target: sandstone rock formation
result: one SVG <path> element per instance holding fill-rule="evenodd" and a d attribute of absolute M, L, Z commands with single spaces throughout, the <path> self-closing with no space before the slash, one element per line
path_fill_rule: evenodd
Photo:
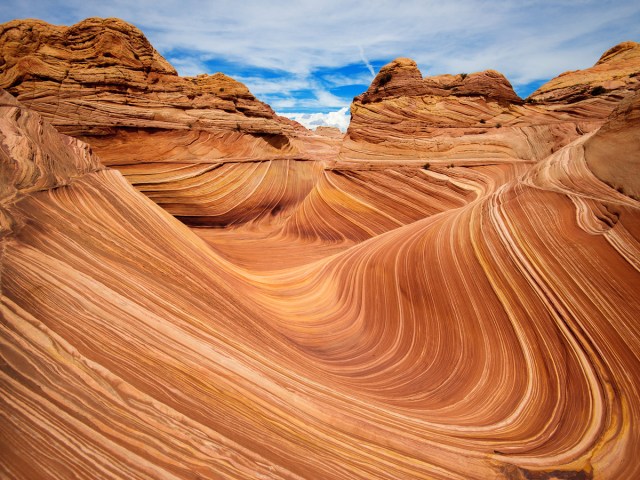
<path fill-rule="evenodd" d="M 613 95 L 618 100 L 630 91 L 640 89 L 640 44 L 633 42 L 624 42 L 613 47 L 603 54 L 597 63 L 591 68 L 584 70 L 566 72 L 540 87 L 537 91 L 530 95 L 529 100 L 534 103 L 552 104 L 557 103 L 564 104 L 565 109 L 571 104 L 585 100 L 606 99 Z"/>
<path fill-rule="evenodd" d="M 324 126 L 316 127 L 314 131 L 316 134 L 332 138 L 337 138 L 341 139 L 343 135 L 339 128 L 333 127 Z"/>
<path fill-rule="evenodd" d="M 616 479 L 640 477 L 635 455 L 640 447 L 640 322 L 640 203 L 638 199 L 638 97 L 632 77 L 608 93 L 567 104 L 551 95 L 536 103 L 519 100 L 504 77 L 494 71 L 423 79 L 412 60 L 400 59 L 385 67 L 352 108 L 353 120 L 344 143 L 312 135 L 276 117 L 260 117 L 255 124 L 277 127 L 290 144 L 282 148 L 257 141 L 252 129 L 228 133 L 223 120 L 195 132 L 181 127 L 172 106 L 159 107 L 172 121 L 149 132 L 144 125 L 158 113 L 149 103 L 132 113 L 135 131 L 109 123 L 110 134 L 71 120 L 66 96 L 50 93 L 47 102 L 36 101 L 52 81 L 30 78 L 30 109 L 4 92 L 0 97 L 0 392 L 0 473 L 7 478 L 83 478 Z M 112 92 L 92 99 L 90 108 L 119 115 L 127 110 Z M 158 138 L 154 164 L 127 135 L 144 133 Z M 126 52 L 144 38 L 127 30 L 125 47 L 111 49 L 120 63 L 134 62 Z M 167 71 L 165 82 L 183 82 L 148 46 L 146 59 Z M 244 115 L 209 105 L 201 116 L 224 119 Z M 23 85 L 33 56 L 13 54 L 13 65 L 23 65 Z M 229 155 L 209 149 L 223 134 Z M 48 120 L 55 120 L 57 126 L 92 144 L 57 133 Z M 60 118 L 49 113 L 55 101 L 65 113 Z M 39 49 L 10 43 L 10 51 Z M 103 32 L 120 23 L 108 20 Z M 91 38 L 103 38 L 98 26 Z M 619 78 L 616 67 L 605 74 Z"/>
<path fill-rule="evenodd" d="M 356 98 L 351 108 L 351 123 L 339 157 L 346 163 L 379 162 L 391 159 L 413 160 L 420 162 L 469 164 L 541 160 L 571 140 L 600 126 L 623 97 L 640 88 L 640 46 L 632 42 L 626 42 L 608 51 L 592 69 L 562 75 L 543 86 L 523 103 L 502 75 L 494 71 L 423 78 L 415 63 L 407 59 L 398 59 L 383 67 L 367 92 Z"/>
<path fill-rule="evenodd" d="M 134 135 L 162 130 L 195 130 L 279 136 L 292 133 L 298 126 L 293 122 L 277 117 L 270 107 L 255 99 L 244 85 L 222 74 L 183 78 L 178 76 L 175 70 L 151 45 L 137 28 L 118 19 L 90 18 L 71 27 L 59 27 L 35 20 L 8 22 L 0 30 L 0 47 L 3 57 L 0 86 L 6 89 L 26 105 L 38 111 L 63 133 L 89 138 L 108 135 L 112 136 L 126 132 Z"/>
<path fill-rule="evenodd" d="M 171 212 L 197 224 L 204 223 L 215 225 L 220 222 L 207 206 L 218 201 L 217 195 L 208 196 L 196 187 L 208 182 L 209 173 L 223 163 L 236 163 L 248 161 L 292 161 L 325 158 L 337 149 L 337 139 L 313 134 L 297 123 L 276 115 L 269 106 L 257 100 L 244 85 L 221 73 L 190 78 L 179 77 L 173 67 L 159 55 L 137 28 L 118 19 L 90 18 L 71 27 L 59 27 L 35 20 L 8 22 L 0 27 L 0 88 L 5 88 L 24 104 L 37 111 L 60 131 L 88 142 L 106 165 L 117 167 L 140 189 L 158 198 L 171 198 L 162 204 Z M 194 188 L 193 194 L 184 194 L 185 182 Z M 268 201 L 277 203 L 278 197 Z"/>
<path fill-rule="evenodd" d="M 622 101 L 602 128 L 596 134 L 585 143 L 586 157 L 589 167 L 600 179 L 622 192 L 640 200 L 640 137 L 640 90 Z"/>

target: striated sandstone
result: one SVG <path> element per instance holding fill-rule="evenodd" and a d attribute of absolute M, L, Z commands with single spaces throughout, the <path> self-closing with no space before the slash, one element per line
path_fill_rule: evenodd
<path fill-rule="evenodd" d="M 251 255 L 277 266 L 281 255 L 301 255 L 296 232 L 284 232 L 277 240 L 285 250 L 272 257 L 257 245 L 243 251 L 244 264 L 236 266 L 231 249 L 222 257 L 175 219 L 131 187 L 116 170 L 102 168 L 81 144 L 58 134 L 38 116 L 5 96 L 0 132 L 3 172 L 28 171 L 32 157 L 20 152 L 43 151 L 43 158 L 62 155 L 66 184 L 41 183 L 42 174 L 29 176 L 15 196 L 1 200 L 3 212 L 25 221 L 9 227 L 2 238 L 1 405 L 3 466 L 16 478 L 208 478 L 537 478 L 634 478 L 640 473 L 632 457 L 640 446 L 640 365 L 637 358 L 639 233 L 640 204 L 594 177 L 584 159 L 585 136 L 529 169 L 521 164 L 464 169 L 428 170 L 419 178 L 388 171 L 374 172 L 333 172 L 312 207 L 301 203 L 300 212 L 352 217 L 352 222 L 328 222 L 349 243 L 274 272 L 265 264 L 252 267 Z M 383 218 L 396 223 L 359 238 L 349 234 L 355 224 L 374 226 Z M 422 212 L 411 213 L 393 204 L 394 191 L 406 195 L 406 206 L 421 198 Z M 336 199 L 329 185 L 362 199 L 360 204 Z M 42 172 L 54 173 L 59 166 L 35 160 Z M 437 189 L 437 180 L 451 192 L 448 201 Z M 49 150 L 67 144 L 65 153 Z M 428 217 L 430 207 L 441 211 Z"/>
<path fill-rule="evenodd" d="M 338 127 L 318 126 L 320 127 L 315 128 L 314 132 L 319 135 L 331 138 L 336 138 L 341 139 L 343 136 L 343 134 Z"/>
<path fill-rule="evenodd" d="M 0 147 L 2 158 L 1 170 L 0 201 L 5 202 L 30 192 L 60 187 L 72 182 L 75 177 L 104 168 L 87 145 L 73 138 L 59 135 L 53 128 L 43 128 L 42 117 L 23 116 L 24 108 L 10 95 L 0 89 L 0 118 L 3 123 L 3 141 Z"/>
<path fill-rule="evenodd" d="M 210 129 L 248 133 L 280 135 L 294 131 L 296 127 L 292 121 L 283 121 L 275 115 L 271 108 L 255 99 L 244 85 L 220 73 L 189 78 L 180 78 L 174 69 L 152 46 L 137 28 L 118 19 L 90 18 L 70 27 L 59 27 L 35 20 L 7 22 L 0 29 L 0 50 L 3 56 L 0 73 L 0 87 L 6 89 L 24 103 L 38 111 L 62 132 L 77 136 L 114 135 L 118 130 L 143 129 L 183 130 L 193 128 L 205 130 Z"/>
<path fill-rule="evenodd" d="M 639 91 L 635 95 L 625 98 L 611 115 L 609 119 L 597 133 L 585 143 L 585 154 L 587 162 L 592 171 L 602 180 L 620 191 L 639 200 L 640 195 L 640 93 Z"/>
<path fill-rule="evenodd" d="M 0 98 L 0 313 L 0 453 L 0 474 L 13 478 L 264 478 L 409 479 L 638 478 L 640 470 L 634 456 L 640 447 L 640 341 L 635 333 L 640 327 L 640 203 L 637 198 L 638 97 L 627 91 L 569 104 L 522 104 L 503 77 L 494 72 L 423 79 L 412 60 L 401 59 L 391 65 L 353 105 L 356 114 L 336 162 L 337 141 L 317 135 L 260 136 L 246 130 L 161 128 L 116 129 L 116 135 L 83 134 L 112 168 L 105 168 L 84 142 L 57 133 L 47 120 L 4 93 Z M 94 107 L 108 112 L 110 93 L 95 100 Z M 80 117 L 59 128 L 85 129 Z M 126 45 L 112 54 L 127 60 Z M 47 83 L 31 79 L 34 91 Z M 149 106 L 132 113 L 154 112 Z"/>
<path fill-rule="evenodd" d="M 407 59 L 398 59 L 383 67 L 367 92 L 355 98 L 351 108 L 351 122 L 340 152 L 340 160 L 347 163 L 364 161 L 377 162 L 388 160 L 431 160 L 462 163 L 483 163 L 514 159 L 531 160 L 542 158 L 552 152 L 548 148 L 543 152 L 532 151 L 527 136 L 538 135 L 538 123 L 552 123 L 544 112 L 536 112 L 537 122 L 527 121 L 525 109 L 506 78 L 494 71 L 489 71 L 455 76 L 451 75 L 424 78 L 414 62 Z M 501 129 L 512 125 L 519 129 L 517 134 Z"/>
<path fill-rule="evenodd" d="M 640 88 L 640 44 L 628 41 L 615 46 L 605 52 L 593 67 L 583 70 L 566 72 L 548 82 L 531 94 L 527 100 L 533 103 L 552 104 L 556 103 L 569 104 L 586 100 L 606 100 L 613 95 L 618 100 L 629 92 Z"/>
<path fill-rule="evenodd" d="M 443 97 L 454 96 L 481 96 L 492 100 L 518 103 L 523 101 L 515 93 L 507 79 L 501 74 L 493 70 L 468 74 L 435 76 L 423 79 L 422 74 L 413 60 L 405 58 L 399 58 L 384 66 L 383 66 L 367 91 L 358 98 L 362 103 L 376 102 L 391 97 L 396 97 L 405 95 L 414 97 L 428 95 Z"/>
<path fill-rule="evenodd" d="M 543 86 L 523 103 L 503 76 L 494 71 L 423 78 L 415 63 L 408 59 L 398 59 L 383 67 L 366 92 L 355 98 L 351 108 L 351 122 L 340 152 L 340 160 L 346 164 L 367 162 L 374 163 L 415 160 L 446 164 L 451 162 L 468 165 L 520 160 L 529 161 L 541 160 L 572 140 L 600 127 L 620 100 L 640 87 L 636 74 L 640 69 L 640 58 L 637 43 L 626 42 L 606 52 L 594 68 L 562 75 Z M 607 90 L 601 94 L 581 94 L 602 86 Z"/>

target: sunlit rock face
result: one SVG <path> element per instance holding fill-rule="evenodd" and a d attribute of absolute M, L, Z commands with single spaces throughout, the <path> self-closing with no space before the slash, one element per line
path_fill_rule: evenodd
<path fill-rule="evenodd" d="M 343 135 L 339 128 L 335 127 L 325 126 L 320 126 L 315 128 L 314 132 L 319 135 L 328 137 L 333 138 L 337 138 L 341 139 Z"/>
<path fill-rule="evenodd" d="M 275 115 L 269 106 L 255 99 L 244 85 L 222 74 L 179 77 L 174 69 L 152 46 L 136 27 L 120 20 L 91 18 L 70 27 L 54 26 L 37 20 L 15 21 L 4 24 L 0 29 L 0 46 L 4 59 L 0 84 L 25 104 L 38 111 L 63 133 L 88 137 L 128 132 L 189 129 L 279 135 L 301 129 L 299 125 Z"/>
<path fill-rule="evenodd" d="M 607 100 L 615 102 L 640 87 L 640 44 L 633 42 L 624 42 L 606 51 L 594 66 L 585 70 L 571 71 L 566 72 L 543 85 L 529 97 L 530 102 L 552 105 L 556 104 L 556 108 L 562 111 L 571 111 L 575 103 L 579 103 L 582 108 L 590 108 L 592 114 L 597 111 L 595 107 Z"/>
<path fill-rule="evenodd" d="M 29 106 L 4 93 L 0 96 L 0 366 L 0 472 L 9 479 L 60 478 L 615 479 L 639 477 L 640 423 L 640 205 L 638 198 L 638 93 L 631 66 L 601 69 L 624 83 L 607 92 L 566 103 L 558 97 L 522 101 L 497 71 L 423 78 L 413 61 L 401 58 L 384 67 L 366 92 L 354 101 L 348 136 L 311 134 L 282 119 L 221 110 L 214 91 L 202 106 L 167 84 L 185 84 L 134 28 L 119 21 L 90 19 L 68 29 L 32 21 L 4 24 L 0 81 Z M 100 48 L 115 65 L 85 67 L 122 78 L 135 78 L 135 54 L 152 68 L 129 82 L 143 106 L 131 107 L 109 88 L 80 101 L 88 83 L 37 77 L 40 62 L 55 64 L 76 48 L 87 48 L 82 62 L 91 63 L 90 45 L 107 35 Z M 181 128 L 181 114 L 195 109 L 206 119 L 223 118 L 193 129 Z M 624 43 L 603 56 L 599 66 L 625 54 L 626 62 L 637 62 Z M 16 41 L 34 30 L 60 40 Z M 223 119 L 244 117 L 242 131 L 227 130 Z M 93 31 L 86 43 L 63 40 L 78 31 Z M 72 104 L 85 106 L 101 114 L 72 116 Z M 161 111 L 167 122 L 151 126 Z M 236 96 L 250 95 L 237 84 Z"/>
<path fill-rule="evenodd" d="M 614 111 L 605 125 L 590 139 L 585 144 L 586 159 L 590 168 L 602 181 L 637 200 L 640 199 L 640 151 L 638 147 L 640 143 L 640 91 L 623 99 Z"/>

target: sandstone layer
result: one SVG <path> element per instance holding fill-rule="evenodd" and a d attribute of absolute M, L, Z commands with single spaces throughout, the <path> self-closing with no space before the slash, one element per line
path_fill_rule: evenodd
<path fill-rule="evenodd" d="M 226 135 L 227 157 L 215 145 L 223 123 L 198 131 L 166 125 L 144 135 L 158 135 L 156 164 L 144 157 L 128 129 L 110 124 L 115 133 L 88 133 L 81 121 L 55 125 L 81 139 L 56 132 L 45 102 L 24 106 L 7 93 L 0 95 L 0 284 L 2 321 L 0 325 L 0 477 L 21 479 L 58 478 L 614 479 L 639 477 L 640 421 L 640 211 L 637 164 L 639 99 L 633 77 L 609 65 L 602 74 L 625 79 L 624 86 L 571 103 L 551 98 L 536 103 L 520 100 L 504 77 L 495 71 L 423 79 L 414 62 L 401 58 L 382 69 L 366 93 L 354 100 L 352 123 L 343 142 L 312 135 L 275 117 L 255 120 L 279 128 L 295 155 L 277 153 L 263 142 L 247 147 L 249 130 Z M 625 54 L 624 72 L 633 70 L 633 45 L 604 55 L 600 65 Z M 32 95 L 47 89 L 49 80 L 32 78 Z M 109 95 L 92 100 L 94 109 L 109 109 Z M 224 115 L 211 105 L 202 116 Z M 31 55 L 13 55 L 15 66 Z"/>

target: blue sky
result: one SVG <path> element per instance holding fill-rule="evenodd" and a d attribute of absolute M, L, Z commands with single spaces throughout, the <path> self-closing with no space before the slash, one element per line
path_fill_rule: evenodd
<path fill-rule="evenodd" d="M 380 67 L 399 56 L 414 58 L 425 76 L 446 73 L 472 72 L 492 68 L 505 74 L 520 95 L 525 97 L 541 84 L 566 70 L 582 69 L 593 65 L 605 50 L 624 40 L 640 41 L 640 1 L 577 0 L 567 1 L 397 0 L 393 1 L 303 0 L 162 1 L 158 0 L 3 0 L 0 6 L 0 22 L 21 18 L 38 18 L 55 24 L 70 25 L 89 16 L 119 17 L 138 26 L 160 53 L 174 65 L 181 75 L 223 72 L 245 83 L 256 96 L 271 105 L 277 112 L 310 123 L 334 122 L 346 127 L 348 107 L 353 97 L 365 90 Z"/>

